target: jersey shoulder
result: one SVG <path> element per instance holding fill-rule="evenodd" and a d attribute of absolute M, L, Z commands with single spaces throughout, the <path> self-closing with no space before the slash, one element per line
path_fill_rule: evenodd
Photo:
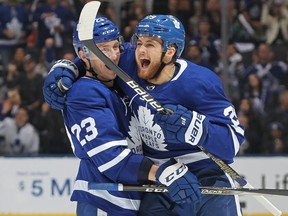
<path fill-rule="evenodd" d="M 178 59 L 176 63 L 176 64 L 179 69 L 177 75 L 170 81 L 174 81 L 179 80 L 176 83 L 183 86 L 183 87 L 187 86 L 191 86 L 189 88 L 190 90 L 192 85 L 193 86 L 195 91 L 199 89 L 204 89 L 214 87 L 218 87 L 222 86 L 222 83 L 219 77 L 214 72 L 209 69 L 205 67 L 200 66 L 189 61 L 182 59 Z"/>
<path fill-rule="evenodd" d="M 86 104 L 87 106 L 92 105 L 96 103 L 98 107 L 101 103 L 105 103 L 106 98 L 111 98 L 112 91 L 99 81 L 91 78 L 86 77 L 82 77 L 73 84 L 72 88 L 68 91 L 67 96 L 67 105 L 72 104 Z"/>
<path fill-rule="evenodd" d="M 177 65 L 179 68 L 179 73 L 170 81 L 173 81 L 171 90 L 176 89 L 181 89 L 181 91 L 174 91 L 173 94 L 177 96 L 178 100 L 181 100 L 183 105 L 190 107 L 190 106 L 195 109 L 200 107 L 203 105 L 205 108 L 205 104 L 218 103 L 221 101 L 224 103 L 227 103 L 227 99 L 226 99 L 222 83 L 220 78 L 214 72 L 209 69 L 192 63 L 183 59 L 177 59 Z"/>
<path fill-rule="evenodd" d="M 192 78 L 198 80 L 216 81 L 219 82 L 220 80 L 216 73 L 211 70 L 210 69 L 193 63 L 187 60 L 183 59 L 179 59 L 176 61 L 176 65 L 178 65 L 179 69 L 179 73 L 178 77 L 182 76 L 182 75 L 186 77 L 184 78 Z"/>

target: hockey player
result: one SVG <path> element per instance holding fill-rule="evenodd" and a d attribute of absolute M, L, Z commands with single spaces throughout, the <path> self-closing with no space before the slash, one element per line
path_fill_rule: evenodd
<path fill-rule="evenodd" d="M 180 57 L 185 45 L 185 32 L 182 24 L 176 17 L 168 15 L 149 15 L 139 22 L 136 28 L 134 37 L 135 47 L 126 48 L 120 59 L 119 66 L 166 108 L 172 110 L 173 114 L 158 113 L 129 87 L 119 80 L 119 84 L 125 93 L 130 98 L 133 110 L 133 114 L 130 125 L 130 131 L 139 131 L 143 144 L 144 155 L 152 159 L 154 163 L 161 165 L 173 157 L 182 160 L 197 177 L 200 184 L 204 186 L 217 186 L 230 187 L 234 185 L 233 181 L 209 158 L 196 146 L 203 146 L 211 153 L 227 163 L 231 163 L 244 139 L 244 131 L 237 118 L 233 105 L 225 96 L 220 79 L 217 75 L 208 69 L 194 64 Z M 195 215 L 216 216 L 241 215 L 238 196 L 222 196 L 202 195 L 200 201 L 181 204 L 173 202 L 167 194 L 153 193 L 146 193 L 142 200 L 139 215 L 177 215 L 186 216 Z M 63 94 L 57 89 L 50 89 L 46 82 L 44 92 L 54 95 L 54 100 L 48 99 L 53 107 L 59 108 L 63 106 Z M 55 84 L 60 77 L 55 75 L 60 68 L 55 68 L 48 79 Z M 72 77 L 67 82 L 66 86 L 71 85 L 74 79 L 71 75 L 74 71 L 66 71 L 67 76 Z"/>
<path fill-rule="evenodd" d="M 152 161 L 139 154 L 134 154 L 128 147 L 128 143 L 126 139 L 128 127 L 128 121 L 130 118 L 130 111 L 125 105 L 121 99 L 121 93 L 115 89 L 114 80 L 116 77 L 115 73 L 105 66 L 105 64 L 92 53 L 79 41 L 77 28 L 75 28 L 73 39 L 73 45 L 78 56 L 85 65 L 85 75 L 82 77 L 72 86 L 67 94 L 66 101 L 67 105 L 63 110 L 63 116 L 68 135 L 70 139 L 75 156 L 80 159 L 80 163 L 71 199 L 73 201 L 77 201 L 77 216 L 84 216 L 109 215 L 114 216 L 124 215 L 122 216 L 136 215 L 139 208 L 141 197 L 141 193 L 135 192 L 115 192 L 88 190 L 89 182 L 107 183 L 108 182 L 119 182 L 129 184 L 141 184 L 157 180 L 158 183 L 168 185 L 170 199 L 179 202 L 189 202 L 198 200 L 200 193 L 198 182 L 195 176 L 189 172 L 186 166 L 178 161 L 171 160 L 158 168 Z M 93 36 L 94 41 L 101 50 L 117 65 L 120 57 L 120 46 L 121 44 L 119 30 L 111 21 L 103 17 L 99 17 L 95 19 Z M 53 67 L 66 67 L 77 71 L 76 67 L 65 60 L 61 60 Z M 176 176 L 168 182 L 164 179 L 172 173 Z M 179 184 L 186 187 L 180 189 Z M 184 190 L 185 197 L 181 196 Z"/>

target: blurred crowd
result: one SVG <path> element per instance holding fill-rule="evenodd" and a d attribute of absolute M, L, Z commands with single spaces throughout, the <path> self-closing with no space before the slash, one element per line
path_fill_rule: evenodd
<path fill-rule="evenodd" d="M 288 148 L 288 17 L 288 0 L 227 0 L 227 18 L 226 16 L 228 43 L 225 52 L 221 44 L 223 32 L 221 8 L 224 1 L 216 0 L 126 0 L 116 7 L 115 0 L 101 2 L 100 14 L 107 17 L 118 24 L 125 40 L 129 41 L 139 20 L 148 14 L 171 14 L 176 16 L 182 21 L 186 31 L 186 45 L 182 56 L 199 65 L 210 68 L 222 79 L 226 86 L 225 90 L 228 97 L 234 104 L 240 122 L 245 128 L 246 139 L 240 150 L 239 155 L 256 154 L 288 154 Z M 75 55 L 72 43 L 72 31 L 84 4 L 89 1 L 77 0 L 1 0 L 0 6 L 0 155 L 7 155 L 68 154 L 72 152 L 62 119 L 61 112 L 50 108 L 44 101 L 42 93 L 43 82 L 55 60 L 63 58 L 73 60 Z M 227 64 L 222 63 L 225 55 L 227 59 Z"/>

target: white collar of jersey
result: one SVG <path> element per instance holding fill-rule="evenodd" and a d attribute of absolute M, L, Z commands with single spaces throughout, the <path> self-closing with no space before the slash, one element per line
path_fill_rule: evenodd
<path fill-rule="evenodd" d="M 176 62 L 178 65 L 179 63 L 180 68 L 178 72 L 174 78 L 170 80 L 173 81 L 174 81 L 178 79 L 187 67 L 187 65 L 188 65 L 186 61 L 181 59 L 177 59 Z"/>

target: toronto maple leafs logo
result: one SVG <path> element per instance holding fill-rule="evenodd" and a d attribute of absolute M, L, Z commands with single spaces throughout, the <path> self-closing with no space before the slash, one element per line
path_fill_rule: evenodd
<path fill-rule="evenodd" d="M 151 112 L 147 107 L 139 106 L 137 113 L 138 118 L 136 117 L 132 117 L 130 123 L 129 130 L 129 134 L 134 140 L 135 134 L 135 133 L 139 134 L 140 139 L 144 142 L 143 143 L 153 149 L 160 151 L 166 151 L 168 150 L 164 148 L 168 145 L 164 143 L 164 136 L 161 127 L 153 122 L 154 115 Z"/>
<path fill-rule="evenodd" d="M 138 123 L 139 124 L 137 119 L 136 118 L 132 116 L 130 122 L 129 126 L 129 130 L 128 134 L 129 134 L 131 138 L 127 138 L 128 146 L 131 151 L 136 154 L 143 154 L 142 143 L 141 137 L 137 127 Z"/>

